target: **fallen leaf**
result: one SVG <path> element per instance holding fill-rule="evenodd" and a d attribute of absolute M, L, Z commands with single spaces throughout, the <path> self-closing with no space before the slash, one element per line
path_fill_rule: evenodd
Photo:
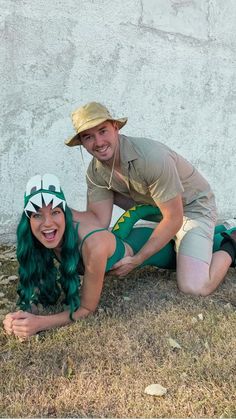
<path fill-rule="evenodd" d="M 10 304 L 10 300 L 9 302 L 8 298 L 4 297 L 6 298 L 2 298 L 1 303 L 4 304 Z"/>
<path fill-rule="evenodd" d="M 11 275 L 13 276 L 9 276 L 8 279 L 10 281 L 14 281 L 18 279 L 18 276 L 16 275 Z"/>
<path fill-rule="evenodd" d="M 149 395 L 156 396 L 162 396 L 166 394 L 167 393 L 167 389 L 161 385 L 159 384 L 151 384 L 145 388 L 144 393 Z"/>
<path fill-rule="evenodd" d="M 6 278 L 1 280 L 0 283 L 2 285 L 8 285 L 9 283 L 14 281 L 18 279 L 18 276 L 14 275 L 10 276 Z"/>
<path fill-rule="evenodd" d="M 74 363 L 73 359 L 69 356 L 68 355 L 66 359 L 63 363 L 62 368 L 62 373 L 66 378 L 71 379 L 74 374 Z"/>
<path fill-rule="evenodd" d="M 171 338 L 169 338 L 168 341 L 170 346 L 175 349 L 181 349 L 181 347 L 177 341 Z"/>
<path fill-rule="evenodd" d="M 7 249 L 3 251 L 2 250 L 2 254 L 7 254 L 13 252 L 17 251 L 16 250 L 16 246 L 14 245 L 12 246 L 7 247 Z"/>
<path fill-rule="evenodd" d="M 6 279 L 5 277 L 5 279 L 0 280 L 0 285 L 8 285 L 10 282 L 7 277 Z"/>
<path fill-rule="evenodd" d="M 100 313 L 103 313 L 104 311 L 105 310 L 101 307 L 100 307 L 96 310 Z"/>
<path fill-rule="evenodd" d="M 204 343 L 204 347 L 209 351 L 210 351 L 210 347 L 208 342 L 206 340 Z"/>
<path fill-rule="evenodd" d="M 4 317 L 7 313 L 7 310 L 5 309 L 0 309 L 0 315 L 4 315 Z"/>
<path fill-rule="evenodd" d="M 11 253 L 10 255 L 10 253 L 5 255 L 1 254 L 0 253 L 0 258 L 2 261 L 6 261 L 10 260 L 13 261 L 17 260 L 16 257 L 15 253 Z"/>

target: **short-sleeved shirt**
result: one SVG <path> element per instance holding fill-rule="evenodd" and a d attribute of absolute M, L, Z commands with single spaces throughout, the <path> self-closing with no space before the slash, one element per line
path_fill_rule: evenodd
<path fill-rule="evenodd" d="M 124 183 L 113 175 L 111 183 L 111 190 L 108 189 L 111 173 L 111 168 L 94 158 L 90 163 L 87 173 L 88 196 L 89 202 L 95 202 L 104 200 L 112 197 L 114 191 L 131 198 L 138 204 L 145 204 L 158 205 L 160 203 L 165 202 L 181 194 L 184 208 L 198 199 L 212 195 L 212 192 L 209 184 L 193 165 L 180 155 L 162 143 L 157 141 L 145 138 L 137 138 L 119 135 L 120 147 L 120 161 L 122 173 L 124 177 Z M 94 184 L 108 188 L 103 188 L 94 185 Z"/>

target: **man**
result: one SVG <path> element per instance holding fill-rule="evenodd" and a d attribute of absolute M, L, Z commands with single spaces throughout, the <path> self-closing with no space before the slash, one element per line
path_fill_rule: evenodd
<path fill-rule="evenodd" d="M 216 216 L 216 209 L 214 195 L 209 184 L 197 170 L 184 158 L 160 142 L 144 138 L 136 138 L 120 135 L 119 130 L 127 123 L 127 118 L 116 119 L 112 117 L 107 108 L 97 102 L 91 102 L 81 107 L 71 114 L 74 127 L 77 134 L 65 142 L 69 146 L 82 145 L 93 157 L 87 171 L 88 199 L 87 216 L 95 217 L 101 226 L 108 227 L 111 220 L 113 205 L 115 203 L 126 210 L 136 203 L 149 204 L 158 206 L 163 216 L 161 222 L 157 225 L 148 241 L 136 255 L 124 258 L 116 264 L 114 273 L 122 277 L 127 274 L 174 238 L 177 257 L 177 279 L 179 287 L 183 292 L 198 295 L 207 295 L 214 291 L 222 281 L 230 265 L 234 263 L 236 255 L 236 233 L 226 236 L 222 242 L 220 250 L 212 255 L 212 245 Z"/>

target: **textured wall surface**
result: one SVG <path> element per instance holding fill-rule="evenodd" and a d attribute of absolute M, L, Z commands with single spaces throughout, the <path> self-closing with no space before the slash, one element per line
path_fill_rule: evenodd
<path fill-rule="evenodd" d="M 129 121 L 123 131 L 127 135 L 145 135 L 164 142 L 189 159 L 209 180 L 215 192 L 220 218 L 236 217 L 236 157 L 235 153 L 236 113 L 236 0 L 226 0 L 53 0 L 0 0 L 0 76 L 1 80 L 0 111 L 1 128 L 0 149 L 0 242 L 4 243 L 15 240 L 15 228 L 22 210 L 24 188 L 29 177 L 37 173 L 54 172 L 58 174 L 70 205 L 81 210 L 85 208 L 86 197 L 85 170 L 78 147 L 70 149 L 64 145 L 64 140 L 74 134 L 69 113 L 80 105 L 93 100 L 99 101 L 108 106 L 116 117 L 128 116 Z M 89 156 L 84 152 L 85 167 L 89 161 Z"/>

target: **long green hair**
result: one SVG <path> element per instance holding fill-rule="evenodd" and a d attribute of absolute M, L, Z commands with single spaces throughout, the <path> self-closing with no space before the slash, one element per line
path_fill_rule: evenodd
<path fill-rule="evenodd" d="M 72 314 L 77 310 L 80 304 L 79 292 L 80 280 L 78 272 L 78 266 L 80 257 L 78 247 L 78 228 L 73 226 L 72 214 L 70 209 L 66 205 L 65 212 L 60 204 L 65 216 L 65 230 L 61 252 L 61 260 L 58 269 L 55 263 L 55 256 L 52 250 L 45 247 L 36 239 L 32 233 L 29 219 L 24 212 L 18 225 L 17 232 L 17 257 L 19 264 L 19 283 L 17 291 L 19 298 L 17 303 L 22 310 L 27 311 L 31 311 L 31 304 L 36 304 L 40 303 L 44 306 L 55 304 L 60 296 L 62 291 L 64 292 L 64 303 L 70 307 L 70 318 L 73 320 Z"/>

